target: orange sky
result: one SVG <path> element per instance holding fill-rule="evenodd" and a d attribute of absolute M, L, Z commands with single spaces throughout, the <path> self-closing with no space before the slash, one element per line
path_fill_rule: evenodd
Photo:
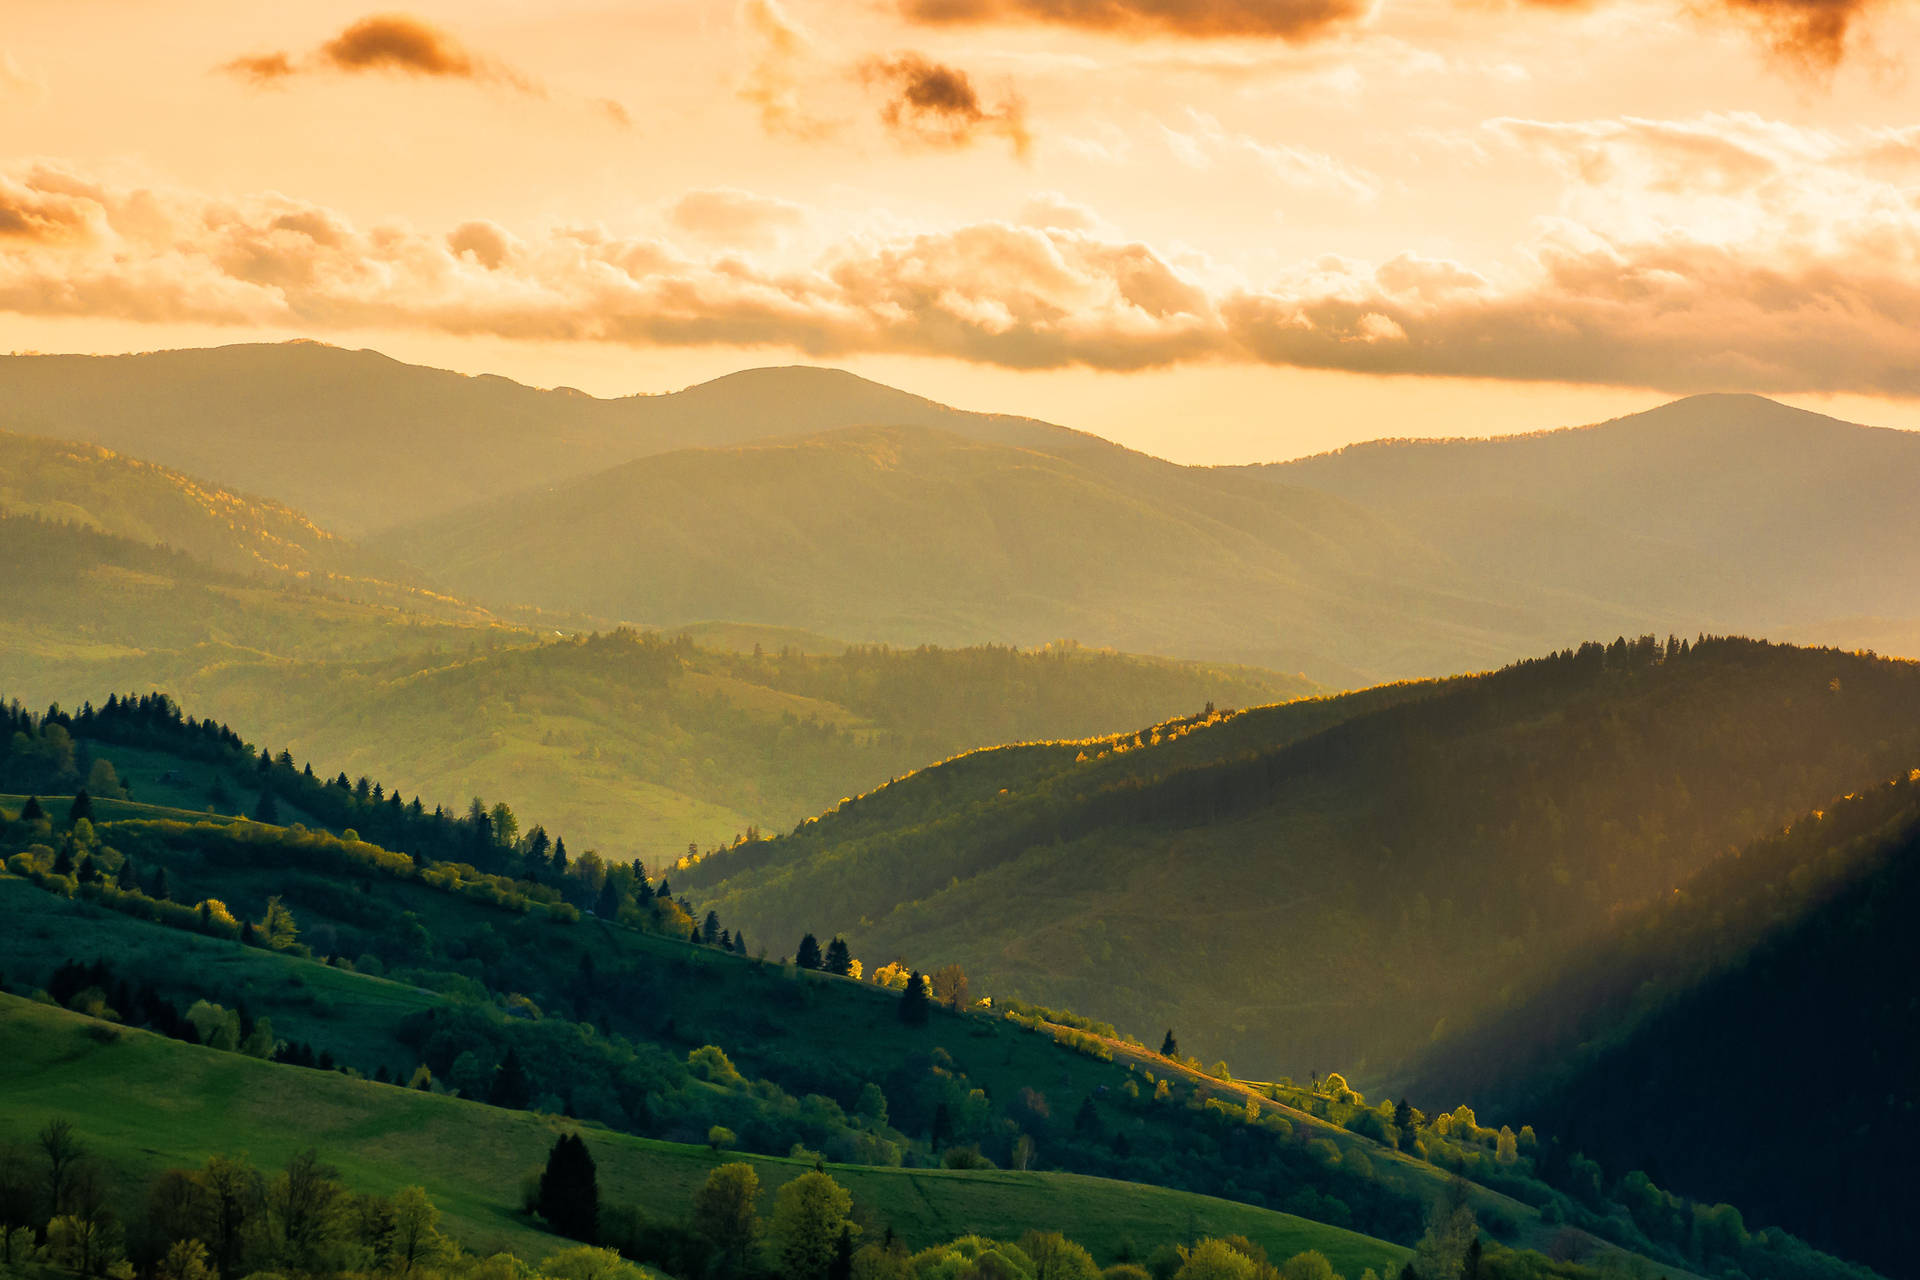
<path fill-rule="evenodd" d="M 218 0 L 10 0 L 0 35 L 0 349 L 112 351 L 307 336 L 455 368 L 610 393 L 674 388 L 748 364 L 826 362 L 964 405 L 1036 414 L 1192 462 L 1280 458 L 1377 435 L 1508 431 L 1595 420 L 1697 389 L 1751 389 L 1860 420 L 1920 429 L 1920 88 L 1905 69 L 1920 48 L 1915 7 L 1868 0 L 1592 0 L 762 0 L 656 3 L 421 3 L 399 12 L 323 0 L 265 5 Z"/>

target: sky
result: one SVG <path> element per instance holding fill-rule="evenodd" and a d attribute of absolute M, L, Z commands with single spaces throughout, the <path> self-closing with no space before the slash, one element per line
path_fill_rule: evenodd
<path fill-rule="evenodd" d="M 756 364 L 827 363 L 959 405 L 1041 416 L 1187 462 L 1267 461 L 1381 436 L 1492 434 L 1596 421 L 1699 391 L 1749 390 L 1859 421 L 1920 430 L 1920 8 L 1895 0 L 1137 0 L 462 0 L 389 9 L 331 0 L 6 0 L 0 31 L 0 350 L 117 352 L 301 337 L 379 349 L 402 359 L 610 395 L 669 390 Z"/>

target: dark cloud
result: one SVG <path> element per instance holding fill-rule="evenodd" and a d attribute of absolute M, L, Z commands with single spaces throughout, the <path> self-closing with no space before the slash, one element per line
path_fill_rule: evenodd
<path fill-rule="evenodd" d="M 1025 154 L 1031 140 L 1025 124 L 1023 105 L 1014 97 L 990 108 L 984 104 L 968 75 L 960 69 L 935 62 L 914 52 L 886 59 L 871 59 L 861 65 L 861 74 L 868 84 L 887 95 L 881 118 L 896 135 L 922 144 L 945 147 L 965 147 L 984 137 L 1006 138 L 1017 154 Z"/>
<path fill-rule="evenodd" d="M 339 69 L 351 71 L 375 69 L 397 70 L 421 75 L 472 78 L 478 74 L 478 63 L 450 35 L 421 21 L 402 15 L 377 15 L 357 21 L 319 49 L 319 58 Z"/>
<path fill-rule="evenodd" d="M 1169 34 L 1198 38 L 1253 37 L 1300 41 L 1326 34 L 1337 27 L 1361 20 L 1369 10 L 1368 0 L 901 0 L 902 11 L 912 20 L 930 24 L 1046 23 L 1127 35 Z"/>
<path fill-rule="evenodd" d="M 366 16 L 302 57 L 283 50 L 240 57 L 223 65 L 222 70 L 259 83 L 271 83 L 307 72 L 330 71 L 343 73 L 392 72 L 417 76 L 504 84 L 525 92 L 540 94 L 539 86 L 529 78 L 495 60 L 471 53 L 451 34 L 421 20 L 400 13 Z"/>
<path fill-rule="evenodd" d="M 1833 68 L 1845 57 L 1851 35 L 1858 24 L 1876 4 L 1877 0 L 1718 0 L 1730 12 L 1757 25 L 1779 53 L 1818 68 Z"/>

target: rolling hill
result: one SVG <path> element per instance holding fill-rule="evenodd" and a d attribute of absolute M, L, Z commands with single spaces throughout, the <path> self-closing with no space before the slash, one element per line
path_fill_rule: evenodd
<path fill-rule="evenodd" d="M 1920 588 L 1885 569 L 1920 554 L 1920 523 L 1903 497 L 1920 481 L 1920 435 L 1855 426 L 1750 396 L 1701 396 L 1598 426 L 1485 441 L 1380 441 L 1297 462 L 1254 468 L 1185 468 L 1129 452 L 957 438 L 932 427 L 869 427 L 652 456 L 578 480 L 404 527 L 381 544 L 461 593 L 490 602 L 520 601 L 669 626 L 720 616 L 900 643 L 1039 642 L 1062 634 L 1123 649 L 1257 663 L 1337 684 L 1482 669 L 1599 633 L 1776 633 L 1845 645 L 1908 644 L 1920 613 Z"/>
<path fill-rule="evenodd" d="M 1669 893 L 1717 856 L 1846 791 L 1906 772 L 1920 757 L 1920 668 L 1868 657 L 1731 640 L 1664 646 L 1648 641 L 1585 648 L 1482 677 L 1403 686 L 1167 725 L 1105 742 L 979 752 L 922 772 L 843 806 L 792 835 L 744 845 L 674 871 L 674 879 L 759 936 L 783 939 L 822 925 L 820 904 L 831 903 L 864 953 L 954 958 L 997 990 L 1149 1030 L 1172 1025 L 1204 1055 L 1300 1076 L 1337 1067 L 1365 1081 L 1395 1080 L 1398 1064 L 1445 1028 L 1517 1000 L 1531 974 L 1559 965 L 1637 906 Z"/>
<path fill-rule="evenodd" d="M 533 1223 L 515 1211 L 521 1174 L 553 1136 L 562 1109 L 581 1117 L 603 1159 L 603 1185 L 661 1229 L 726 1144 L 737 1142 L 775 1183 L 825 1159 L 864 1205 L 870 1230 L 891 1226 L 917 1243 L 950 1230 L 1070 1229 L 1105 1259 L 1134 1256 L 1202 1230 L 1241 1230 L 1275 1248 L 1317 1247 L 1346 1270 L 1390 1268 L 1421 1235 L 1432 1199 L 1471 1206 L 1485 1232 L 1515 1248 L 1571 1245 L 1601 1271 L 1487 1247 L 1506 1274 L 1584 1279 L 1625 1265 L 1688 1275 L 1692 1260 L 1761 1277 L 1865 1276 L 1776 1232 L 1659 1247 L 1637 1239 L 1620 1203 L 1582 1204 L 1545 1180 L 1532 1150 L 1458 1115 L 1431 1118 L 1366 1104 L 1340 1082 L 1249 1086 L 1151 1052 L 1073 1015 L 1011 1003 L 1004 1011 L 933 1009 L 916 1021 L 886 986 L 749 959 L 717 940 L 686 941 L 689 902 L 618 867 L 583 858 L 563 869 L 528 858 L 518 880 L 431 856 L 435 829 L 489 863 L 511 852 L 425 819 L 393 820 L 379 796 L 364 802 L 285 761 L 252 767 L 252 749 L 151 701 L 59 724 L 17 717 L 6 773 L 45 766 L 45 749 L 78 739 L 100 759 L 151 760 L 171 749 L 181 772 L 240 762 L 303 820 L 287 827 L 102 799 L 86 821 L 66 819 L 67 797 L 46 797 L 36 819 L 18 796 L 0 797 L 0 967 L 9 990 L 40 991 L 36 1005 L 0 994 L 0 1072 L 10 1099 L 0 1138 L 24 1136 L 41 1120 L 77 1112 L 134 1189 L 165 1165 L 193 1162 L 245 1138 L 254 1157 L 276 1162 L 311 1141 L 373 1191 L 425 1181 L 476 1246 L 532 1247 Z M 341 819 L 395 831 L 404 854 L 361 841 Z M 510 1101 L 497 1084 L 511 1060 L 526 1077 Z M 215 1096 L 232 1129 L 199 1124 Z M 975 1174 L 982 1155 L 1029 1169 Z M 659 1236 L 628 1238 L 646 1261 Z M 730 1136 L 700 1144 L 717 1122 Z"/>
<path fill-rule="evenodd" d="M 589 478 L 415 526 L 380 542 L 451 589 L 476 599 L 569 608 L 669 627 L 721 616 L 897 644 L 1042 643 L 1062 636 L 1123 649 L 1299 670 L 1322 682 L 1351 682 L 1359 672 L 1496 665 L 1523 636 L 1554 631 L 1553 619 L 1485 600 L 1410 533 L 1340 498 L 1182 467 L 1118 450 L 1078 456 L 972 440 L 927 427 L 857 429 L 644 459 Z M 1591 620 L 1609 629 L 1638 619 L 1624 610 L 1596 610 Z"/>
<path fill-rule="evenodd" d="M 1093 452 L 1117 448 L 1099 439 L 1028 420 L 959 411 L 834 370 L 801 368 L 749 370 L 671 394 L 600 400 L 570 389 L 538 390 L 495 376 L 476 377 L 404 364 L 371 351 L 350 351 L 310 341 L 112 356 L 0 355 L 0 429 L 100 445 L 288 502 L 334 530 L 357 536 L 526 488 L 588 474 L 650 453 L 855 425 L 929 425 L 978 438 Z"/>
<path fill-rule="evenodd" d="M 662 866 L 696 843 L 711 848 L 756 828 L 785 829 L 846 797 L 953 754 L 1008 740 L 1088 737 L 1214 705 L 1251 706 L 1313 692 L 1307 681 L 1257 669 L 1143 658 L 1061 644 L 1046 651 L 853 649 L 794 633 L 734 625 L 697 629 L 715 648 L 628 631 L 545 639 L 447 596 L 429 613 L 330 594 L 296 578 L 222 573 L 185 554 L 88 529 L 0 515 L 0 561 L 10 565 L 9 606 L 0 622 L 0 691 L 37 706 L 77 706 L 101 691 L 172 690 L 221 719 L 253 725 L 266 741 L 398 784 L 434 803 L 461 808 L 476 793 L 546 817 L 577 844 Z"/>
<path fill-rule="evenodd" d="M 1477 581 L 1703 617 L 1711 630 L 1804 634 L 1858 628 L 1863 617 L 1920 618 L 1920 580 L 1887 569 L 1920 558 L 1920 519 L 1908 497 L 1920 479 L 1920 434 L 1855 425 L 1751 395 L 1699 395 L 1595 426 L 1488 440 L 1381 440 L 1254 470 L 1277 485 L 1309 487 L 1387 514 Z M 1862 642 L 1849 634 L 1827 634 L 1827 642 Z"/>

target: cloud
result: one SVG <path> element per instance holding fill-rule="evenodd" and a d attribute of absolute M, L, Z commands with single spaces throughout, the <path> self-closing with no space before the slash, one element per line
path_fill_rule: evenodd
<path fill-rule="evenodd" d="M 1251 160 L 1259 170 L 1284 185 L 1299 190 L 1328 190 L 1365 203 L 1373 200 L 1380 194 L 1381 180 L 1374 174 L 1348 165 L 1324 153 L 1285 144 L 1270 143 L 1226 129 L 1217 118 L 1189 108 L 1185 130 L 1162 125 L 1163 138 L 1179 159 L 1195 169 L 1209 169 L 1223 156 Z"/>
<path fill-rule="evenodd" d="M 896 137 L 923 145 L 950 148 L 965 147 L 984 137 L 1006 138 L 1017 155 L 1025 156 L 1032 141 L 1025 123 L 1024 106 L 1017 97 L 1010 97 L 994 107 L 986 107 L 965 71 L 930 60 L 915 52 L 888 58 L 871 58 L 861 65 L 860 78 L 886 96 L 880 116 Z"/>
<path fill-rule="evenodd" d="M 801 205 L 735 188 L 714 188 L 688 192 L 673 204 L 667 214 L 668 223 L 677 231 L 707 244 L 743 248 L 773 248 L 784 244 L 792 233 L 804 226 L 808 213 Z"/>
<path fill-rule="evenodd" d="M 900 0 L 903 14 L 915 22 L 952 25 L 1046 23 L 1130 36 L 1171 35 L 1195 38 L 1252 37 L 1298 42 L 1316 38 L 1365 19 L 1371 7 L 1365 0 Z"/>
<path fill-rule="evenodd" d="M 817 59 L 817 42 L 808 30 L 789 16 L 777 0 L 740 0 L 736 17 L 750 45 L 749 67 L 735 90 L 740 98 L 756 107 L 763 128 L 767 133 L 813 140 L 833 132 L 833 124 L 810 113 L 801 102 L 801 84 L 810 64 Z"/>
<path fill-rule="evenodd" d="M 1815 71 L 1832 70 L 1846 57 L 1858 26 L 1875 10 L 1882 7 L 1883 0 L 1695 0 L 1682 6 L 1707 21 L 1730 19 L 1754 29 L 1780 57 Z M 1590 7 L 1590 0 L 1521 0 L 1539 9 L 1577 10 Z"/>
<path fill-rule="evenodd" d="M 0 311 L 328 331 L 379 329 L 662 346 L 768 347 L 825 359 L 875 352 L 936 356 L 1013 368 L 1145 369 L 1198 361 L 1270 364 L 1375 373 L 1566 381 L 1690 391 L 1850 392 L 1920 397 L 1920 225 L 1900 188 L 1877 195 L 1858 167 L 1893 135 L 1767 132 L 1763 122 L 1722 120 L 1726 137 L 1773 137 L 1783 176 L 1760 179 L 1752 190 L 1811 189 L 1723 237 L 1678 225 L 1616 235 L 1560 218 L 1511 261 L 1476 265 L 1404 254 L 1376 264 L 1325 256 L 1257 281 L 1123 237 L 1055 199 L 1029 210 L 1027 224 L 987 220 L 907 235 L 850 235 L 814 256 L 774 266 L 743 258 L 729 246 L 686 248 L 716 238 L 624 235 L 596 227 L 505 228 L 475 219 L 438 234 L 398 224 L 359 225 L 337 212 L 272 193 L 238 198 L 113 184 L 49 165 L 0 174 Z M 667 215 L 675 231 L 711 231 L 732 217 L 736 240 L 799 215 L 789 206 L 744 192 L 692 192 Z M 1815 234 L 1805 224 L 1813 209 L 1827 210 Z"/>
<path fill-rule="evenodd" d="M 315 72 L 358 73 L 387 72 L 427 78 L 455 79 L 508 86 L 538 96 L 544 92 L 535 81 L 499 61 L 470 52 L 452 34 L 416 18 L 400 14 L 379 14 L 360 19 L 308 53 L 298 56 L 283 50 L 239 57 L 223 65 L 221 69 L 261 85 Z"/>

